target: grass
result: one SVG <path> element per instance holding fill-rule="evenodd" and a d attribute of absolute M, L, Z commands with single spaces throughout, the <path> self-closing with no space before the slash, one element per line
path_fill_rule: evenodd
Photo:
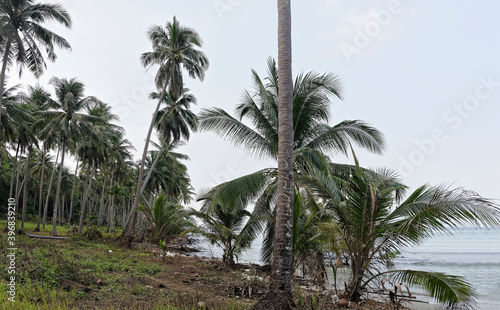
<path fill-rule="evenodd" d="M 249 307 L 247 303 L 239 300 L 216 298 L 209 293 L 200 293 L 195 291 L 177 292 L 171 289 L 159 289 L 154 283 L 161 282 L 168 283 L 171 276 L 165 269 L 167 265 L 154 257 L 151 252 L 140 249 L 126 249 L 112 240 L 119 235 L 120 231 L 106 233 L 99 228 L 100 238 L 91 240 L 78 236 L 73 236 L 73 230 L 58 225 L 58 233 L 62 236 L 72 236 L 67 240 L 49 240 L 29 238 L 17 231 L 15 236 L 16 258 L 16 290 L 15 303 L 8 301 L 7 284 L 10 275 L 7 272 L 8 260 L 0 259 L 0 309 L 121 309 L 125 308 L 130 309 L 200 309 L 198 302 L 206 302 L 210 309 L 223 309 L 242 310 Z M 51 235 L 52 226 L 48 225 L 39 232 L 32 232 L 37 223 L 25 222 L 25 232 L 42 235 Z M 0 237 L 0 255 L 5 257 L 8 253 L 7 234 L 3 231 Z M 183 272 L 182 277 L 189 277 L 189 272 Z M 211 279 L 216 279 L 216 274 L 210 274 Z M 5 221 L 0 221 L 0 226 L 5 225 Z"/>

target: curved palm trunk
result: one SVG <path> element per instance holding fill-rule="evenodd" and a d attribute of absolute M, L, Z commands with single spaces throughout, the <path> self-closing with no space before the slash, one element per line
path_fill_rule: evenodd
<path fill-rule="evenodd" d="M 2 126 L 1 119 L 2 119 L 1 115 L 3 107 L 3 97 L 4 87 L 5 77 L 8 60 L 8 56 L 10 52 L 11 44 L 11 42 L 10 37 L 7 41 L 3 57 L 3 61 L 1 70 L 0 75 L 0 136 L 1 138 L 2 130 Z"/>
<path fill-rule="evenodd" d="M 163 152 L 165 147 L 165 143 L 162 143 L 161 149 L 159 150 L 158 155 L 155 159 L 142 185 L 139 195 L 142 195 L 148 183 L 157 164 Z"/>
<path fill-rule="evenodd" d="M 58 150 L 54 164 L 54 169 L 52 170 L 51 177 L 49 181 L 49 187 L 48 187 L 46 199 L 44 207 L 43 222 L 43 229 L 45 229 L 45 227 L 47 219 L 48 207 L 51 189 L 53 184 L 53 181 L 57 165 L 57 164 L 59 157 L 60 151 L 58 148 Z"/>
<path fill-rule="evenodd" d="M 66 139 L 67 138 L 63 137 L 62 149 L 61 154 L 61 160 L 59 168 L 58 178 L 58 182 L 57 184 L 55 202 L 53 210 L 53 216 L 52 220 L 53 226 L 53 233 L 52 231 L 53 236 L 58 236 L 57 229 L 57 211 L 59 206 L 60 200 L 60 193 L 62 180 L 62 176 L 64 165 L 65 152 L 66 144 Z"/>
<path fill-rule="evenodd" d="M 28 197 L 29 177 L 29 167 L 31 156 L 32 151 L 32 147 L 30 145 L 28 148 L 28 155 L 27 155 L 24 179 L 23 200 L 22 211 L 22 215 L 21 230 L 24 230 L 24 224 L 26 216 L 27 202 Z"/>
<path fill-rule="evenodd" d="M 83 224 L 85 215 L 85 211 L 89 193 L 91 189 L 92 183 L 94 176 L 96 168 L 95 167 L 95 162 L 92 163 L 91 173 L 87 188 L 84 191 L 84 196 L 82 201 L 82 205 L 81 207 L 79 225 L 78 232 L 80 235 L 83 231 Z"/>
<path fill-rule="evenodd" d="M 134 232 L 137 213 L 133 212 L 138 205 L 140 200 L 140 192 L 142 184 L 143 171 L 152 132 L 154 125 L 155 120 L 166 92 L 168 81 L 167 81 L 164 86 L 158 101 L 158 103 L 152 117 L 150 126 L 147 135 L 144 148 L 140 167 L 138 177 L 136 193 L 134 204 L 131 211 L 132 213 L 131 220 L 126 226 L 122 234 L 122 238 L 126 235 L 129 237 L 127 242 L 130 247 L 132 241 Z"/>
<path fill-rule="evenodd" d="M 73 214 L 73 203 L 75 187 L 77 176 L 79 164 L 79 158 L 77 158 L 77 163 L 76 165 L 74 178 L 73 182 L 71 195 L 70 202 L 70 207 L 67 225 L 66 228 L 69 228 L 71 224 L 71 218 Z"/>
<path fill-rule="evenodd" d="M 45 169 L 45 156 L 47 149 L 44 144 L 44 146 L 42 152 L 42 167 L 40 180 L 39 201 L 38 212 L 37 221 L 37 225 L 34 231 L 40 231 L 40 225 L 42 213 L 43 199 L 43 189 L 44 185 Z"/>
<path fill-rule="evenodd" d="M 291 34 L 291 5 L 290 0 L 278 0 L 278 74 L 279 78 L 278 115 L 278 196 L 276 217 L 275 240 L 272 268 L 268 292 L 258 303 L 254 305 L 253 309 L 273 309 L 286 310 L 294 307 L 291 282 L 292 272 L 292 228 L 293 192 L 293 113 L 292 109 L 293 97 Z"/>

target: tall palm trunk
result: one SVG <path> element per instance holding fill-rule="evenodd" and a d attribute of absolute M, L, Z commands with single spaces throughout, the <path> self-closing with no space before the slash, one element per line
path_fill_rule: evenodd
<path fill-rule="evenodd" d="M 44 185 L 45 169 L 45 156 L 47 149 L 47 148 L 44 144 L 42 152 L 42 166 L 40 180 L 39 201 L 38 212 L 37 221 L 37 225 L 35 229 L 35 231 L 40 231 L 40 225 L 42 213 L 43 199 L 43 189 Z"/>
<path fill-rule="evenodd" d="M 103 183 L 102 190 L 99 207 L 97 225 L 98 227 L 102 226 L 104 218 L 105 206 L 105 194 L 106 184 L 107 178 L 105 174 L 103 177 Z"/>
<path fill-rule="evenodd" d="M 43 229 L 45 229 L 45 227 L 47 219 L 48 207 L 50 195 L 51 190 L 55 173 L 59 157 L 60 151 L 60 149 L 58 149 L 58 150 L 54 164 L 54 167 L 52 171 L 50 180 L 49 181 L 49 187 L 48 187 L 46 199 L 44 207 L 43 222 Z"/>
<path fill-rule="evenodd" d="M 77 158 L 77 162 L 75 170 L 74 180 L 73 180 L 71 196 L 70 201 L 70 206 L 68 219 L 67 226 L 65 227 L 69 228 L 71 224 L 71 218 L 73 214 L 73 204 L 74 194 L 77 176 L 79 164 L 79 158 Z"/>
<path fill-rule="evenodd" d="M 16 153 L 14 161 L 11 175 L 11 179 L 9 193 L 9 198 L 13 198 L 14 179 L 15 179 L 17 162 L 18 158 L 19 148 L 20 150 L 20 145 L 18 142 L 18 145 L 16 149 Z M 5 231 L 9 230 L 8 229 L 8 222 L 6 218 L 6 224 L 4 230 Z M 14 211 L 17 212 L 17 209 Z M 0 97 L 2 97 L 1 94 Z M 0 116 L 1 118 L 1 114 Z"/>
<path fill-rule="evenodd" d="M 3 98 L 4 86 L 6 71 L 8 61 L 11 45 L 11 39 L 9 38 L 6 43 L 3 57 L 3 61 L 1 70 L 0 75 L 0 138 L 2 135 L 2 126 L 1 119 L 2 119 L 1 115 L 3 106 Z"/>
<path fill-rule="evenodd" d="M 291 282 L 292 274 L 292 228 L 293 192 L 293 112 L 292 108 L 293 99 L 292 59 L 291 36 L 291 5 L 290 0 L 278 0 L 278 81 L 279 85 L 278 104 L 278 195 L 276 216 L 275 243 L 272 267 L 268 291 L 264 298 L 254 305 L 253 309 L 290 309 L 294 307 Z"/>
<path fill-rule="evenodd" d="M 21 230 L 24 230 L 24 224 L 26 216 L 27 202 L 28 197 L 29 179 L 29 166 L 31 157 L 32 149 L 31 145 L 29 146 L 28 147 L 28 153 L 25 166 L 24 184 L 23 195 L 22 215 Z"/>
<path fill-rule="evenodd" d="M 61 189 L 62 177 L 64 167 L 64 163 L 66 144 L 66 139 L 67 138 L 63 137 L 61 155 L 61 160 L 59 168 L 58 178 L 58 182 L 57 184 L 55 201 L 53 213 L 53 220 L 52 218 L 53 226 L 53 230 L 52 234 L 55 236 L 58 236 L 57 229 L 57 210 L 59 206 L 60 200 L 60 193 Z"/>
<path fill-rule="evenodd" d="M 166 92 L 168 81 L 166 81 L 159 98 L 158 103 L 152 117 L 150 126 L 148 131 L 142 156 L 141 163 L 138 175 L 136 194 L 134 204 L 131 211 L 132 213 L 131 220 L 126 226 L 122 234 L 122 238 L 126 235 L 130 236 L 129 237 L 127 242 L 130 247 L 132 241 L 134 232 L 137 213 L 133 212 L 138 205 L 140 200 L 140 193 L 142 182 L 143 173 L 145 161 L 147 154 L 151 136 L 155 121 L 157 115 Z"/>
<path fill-rule="evenodd" d="M 16 149 L 16 153 L 14 161 L 11 175 L 11 179 L 9 193 L 9 198 L 12 198 L 14 185 L 14 181 L 16 173 L 16 170 L 18 158 L 20 146 L 20 144 L 19 142 Z"/>
<path fill-rule="evenodd" d="M 161 147 L 159 151 L 157 156 L 151 166 L 145 179 L 143 183 L 140 192 L 140 196 L 143 193 L 148 183 L 161 156 L 164 150 L 166 144 L 167 143 L 163 142 Z"/>
<path fill-rule="evenodd" d="M 80 235 L 83 231 L 83 224 L 85 215 L 85 211 L 89 193 L 91 189 L 94 176 L 96 168 L 95 165 L 95 161 L 93 161 L 92 164 L 90 179 L 89 178 L 88 184 L 85 190 L 84 191 L 84 196 L 82 202 L 80 213 L 79 225 L 78 232 Z M 89 210 L 90 208 L 90 202 L 89 204 Z"/>

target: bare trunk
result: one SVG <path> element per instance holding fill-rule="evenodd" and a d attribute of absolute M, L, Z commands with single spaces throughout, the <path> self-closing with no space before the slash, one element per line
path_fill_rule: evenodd
<path fill-rule="evenodd" d="M 89 183 L 86 190 L 84 190 L 84 196 L 82 201 L 82 205 L 81 207 L 79 225 L 78 232 L 80 235 L 83 231 L 83 223 L 85 215 L 85 211 L 88 197 L 92 185 L 92 181 L 94 177 L 95 170 L 95 162 L 93 162 L 92 165 L 91 171 L 91 175 L 88 183 Z"/>
<path fill-rule="evenodd" d="M 11 175 L 11 179 L 9 193 L 9 197 L 7 198 L 13 198 L 14 179 L 15 179 L 17 162 L 18 160 L 18 155 L 20 147 L 20 146 L 19 142 L 16 149 L 16 153 L 14 161 Z M 4 230 L 7 231 L 8 229 L 8 222 L 6 218 L 6 224 Z M 17 206 L 15 212 L 17 213 Z M 0 97 L 2 97 L 1 94 Z M 0 116 L 1 118 L 1 114 Z"/>
<path fill-rule="evenodd" d="M 43 229 L 45 229 L 45 227 L 47 219 L 48 207 L 50 195 L 51 190 L 55 173 L 59 156 L 60 152 L 60 149 L 58 149 L 58 150 L 54 164 L 54 167 L 52 171 L 51 176 L 49 183 L 48 192 L 47 190 L 47 195 L 44 207 L 43 224 Z"/>
<path fill-rule="evenodd" d="M 278 190 L 275 237 L 275 245 L 273 255 L 273 260 L 268 292 L 258 303 L 254 305 L 253 309 L 290 309 L 295 306 L 293 301 L 291 280 L 292 276 L 292 225 L 293 193 L 293 91 L 291 41 L 291 7 L 290 0 L 278 0 L 278 81 L 279 85 L 278 106 Z"/>
<path fill-rule="evenodd" d="M 25 166 L 24 185 L 23 196 L 22 215 L 21 230 L 24 230 L 24 224 L 26 216 L 27 202 L 28 197 L 29 179 L 29 167 L 32 150 L 31 146 L 29 146 L 28 149 L 28 153 Z"/>
<path fill-rule="evenodd" d="M 128 222 L 122 234 L 123 238 L 126 234 L 129 237 L 127 243 L 131 245 L 132 238 L 134 232 L 137 213 L 133 212 L 138 205 L 140 200 L 140 189 L 141 191 L 143 173 L 145 160 L 147 155 L 149 144 L 155 120 L 163 99 L 165 95 L 168 81 L 166 81 L 158 101 L 158 103 L 152 117 L 150 126 L 147 135 L 143 152 L 138 177 L 136 193 L 134 204 L 131 210 L 132 214 L 129 227 Z"/>
<path fill-rule="evenodd" d="M 66 146 L 66 139 L 67 138 L 63 137 L 62 149 L 61 154 L 61 160 L 59 168 L 58 178 L 58 182 L 56 190 L 56 194 L 52 221 L 53 223 L 53 233 L 52 231 L 53 236 L 58 236 L 57 229 L 57 211 L 59 206 L 60 200 L 60 192 L 62 180 L 62 175 L 64 167 L 65 150 Z"/>
<path fill-rule="evenodd" d="M 42 214 L 43 198 L 44 176 L 45 178 L 45 157 L 47 149 L 45 145 L 43 146 L 42 157 L 42 167 L 40 180 L 39 201 L 38 212 L 37 221 L 37 225 L 35 229 L 35 231 L 40 231 L 40 226 Z"/>
<path fill-rule="evenodd" d="M 161 156 L 163 152 L 165 147 L 165 143 L 162 143 L 161 149 L 159 150 L 158 155 L 155 159 L 143 183 L 140 192 L 140 196 L 143 193 L 148 183 Z"/>
<path fill-rule="evenodd" d="M 66 227 L 69 228 L 71 224 L 71 218 L 73 215 L 73 204 L 74 194 L 77 177 L 78 170 L 79 164 L 79 158 L 77 158 L 77 162 L 75 170 L 74 180 L 73 180 L 71 196 L 70 201 L 70 207 L 67 225 Z"/>
<path fill-rule="evenodd" d="M 105 209 L 105 203 L 104 199 L 105 197 L 106 179 L 106 175 L 104 175 L 102 191 L 100 201 L 98 216 L 97 225 L 98 227 L 102 226 L 103 222 L 104 215 Z"/>

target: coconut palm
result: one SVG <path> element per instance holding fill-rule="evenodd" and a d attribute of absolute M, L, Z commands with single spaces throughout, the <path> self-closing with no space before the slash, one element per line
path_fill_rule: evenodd
<path fill-rule="evenodd" d="M 146 160 L 149 143 L 157 115 L 168 87 L 174 96 L 179 97 L 184 88 L 182 72 L 182 68 L 186 70 L 190 77 L 203 80 L 205 72 L 209 65 L 208 60 L 204 53 L 196 48 L 201 48 L 201 40 L 197 32 L 189 27 L 181 26 L 174 15 L 173 21 L 167 23 L 165 28 L 154 24 L 148 31 L 148 36 L 152 44 L 153 51 L 141 54 L 141 61 L 144 66 L 148 68 L 152 66 L 159 66 L 157 73 L 155 77 L 156 86 L 160 92 L 158 99 L 158 103 L 152 117 L 151 123 L 146 138 L 140 166 L 138 176 L 136 195 L 134 203 L 134 209 L 139 204 L 145 159 Z M 130 237 L 134 230 L 136 212 L 134 213 L 131 221 L 131 225 L 128 230 Z"/>
<path fill-rule="evenodd" d="M 44 27 L 43 23 L 50 21 L 55 21 L 69 28 L 71 25 L 71 18 L 65 9 L 60 4 L 50 4 L 36 3 L 32 0 L 5 0 L 0 2 L 0 41 L 3 54 L 1 71 L 0 72 L 0 94 L 3 94 L 4 84 L 7 70 L 15 61 L 20 69 L 20 75 L 23 67 L 27 67 L 37 78 L 41 76 L 46 67 L 42 49 L 44 49 L 50 61 L 55 61 L 56 57 L 55 51 L 55 46 L 65 49 L 70 49 L 69 43 L 62 37 Z M 1 115 L 2 111 L 3 98 L 0 96 L 0 138 L 2 130 L 2 120 Z"/>
<path fill-rule="evenodd" d="M 294 307 L 291 284 L 292 272 L 292 239 L 291 235 L 292 229 L 292 209 L 294 204 L 293 181 L 294 173 L 293 166 L 294 158 L 293 154 L 294 130 L 299 127 L 293 123 L 293 89 L 292 66 L 291 21 L 291 1 L 278 0 L 278 62 L 279 88 L 278 121 L 279 125 L 278 138 L 278 188 L 276 221 L 275 246 L 268 292 L 252 309 L 289 309 Z"/>
<path fill-rule="evenodd" d="M 197 117 L 190 109 L 190 104 L 192 103 L 196 104 L 196 98 L 192 95 L 188 93 L 189 89 L 184 89 L 180 97 L 175 95 L 170 91 L 165 95 L 163 100 L 166 106 L 158 112 L 157 117 L 155 122 L 155 126 L 159 133 L 161 144 L 159 148 L 159 154 L 167 154 L 176 147 L 181 145 L 177 143 L 182 138 L 189 141 L 190 131 L 195 131 L 197 128 Z M 146 177 L 142 182 L 142 186 L 140 192 L 140 196 L 143 193 L 159 160 L 163 156 L 157 156 L 150 166 Z M 159 94 L 155 93 L 151 93 L 151 98 L 158 99 Z"/>
<path fill-rule="evenodd" d="M 200 211 L 192 209 L 190 214 L 200 219 L 202 223 L 200 227 L 194 227 L 183 234 L 191 232 L 200 234 L 209 240 L 210 244 L 215 244 L 223 250 L 223 263 L 231 268 L 235 268 L 235 260 L 241 251 L 250 247 L 258 232 L 257 226 L 252 224 L 259 221 L 259 218 L 251 218 L 251 213 L 245 209 L 246 205 L 235 196 L 214 195 L 214 191 L 211 191 L 200 197 L 199 201 L 204 201 Z"/>
<path fill-rule="evenodd" d="M 325 207 L 331 214 L 341 233 L 339 237 L 350 258 L 351 275 L 346 294 L 352 300 L 357 300 L 372 280 L 388 276 L 393 283 L 405 282 L 411 285 L 418 285 L 422 287 L 439 302 L 452 306 L 462 305 L 466 307 L 470 306 L 473 290 L 463 278 L 443 274 L 410 270 L 399 270 L 379 271 L 380 264 L 387 256 L 383 253 L 393 253 L 420 243 L 438 233 L 447 233 L 465 226 L 500 226 L 500 209 L 489 200 L 481 197 L 477 193 L 462 189 L 451 189 L 445 186 L 421 186 L 404 199 L 407 187 L 402 184 L 396 173 L 387 169 L 381 169 L 374 172 L 361 169 L 356 161 L 356 169 L 352 171 L 351 178 L 341 184 L 331 171 L 312 169 L 301 181 L 314 190 L 317 196 L 325 202 Z"/>
<path fill-rule="evenodd" d="M 151 151 L 149 156 L 146 158 L 145 171 L 151 178 L 148 182 L 143 185 L 143 191 L 147 191 L 151 195 L 165 194 L 172 198 L 185 203 L 189 203 L 193 193 L 189 176 L 187 172 L 187 168 L 180 160 L 189 160 L 189 156 L 173 151 L 178 147 L 185 144 L 182 142 L 172 142 L 164 146 L 162 151 Z"/>
<path fill-rule="evenodd" d="M 60 199 L 60 192 L 65 155 L 67 151 L 68 144 L 77 139 L 84 140 L 95 136 L 92 125 L 98 123 L 104 123 L 101 118 L 89 115 L 85 113 L 85 109 L 93 103 L 98 102 L 97 98 L 89 96 L 84 97 L 84 84 L 76 79 L 62 79 L 54 77 L 50 82 L 55 89 L 55 100 L 51 99 L 49 104 L 52 109 L 45 111 L 39 111 L 40 115 L 50 120 L 40 133 L 42 137 L 48 135 L 55 130 L 60 132 L 60 136 L 59 147 L 61 151 L 61 159 L 59 165 L 58 181 L 53 212 L 53 235 L 58 235 L 56 225 L 57 215 Z"/>
<path fill-rule="evenodd" d="M 136 210 L 138 212 L 142 212 L 150 223 L 157 242 L 165 249 L 165 244 L 168 244 L 171 238 L 181 233 L 190 227 L 192 225 L 188 220 L 188 214 L 181 205 L 177 204 L 175 201 L 169 200 L 168 195 L 159 195 L 150 207 L 140 204 Z"/>

